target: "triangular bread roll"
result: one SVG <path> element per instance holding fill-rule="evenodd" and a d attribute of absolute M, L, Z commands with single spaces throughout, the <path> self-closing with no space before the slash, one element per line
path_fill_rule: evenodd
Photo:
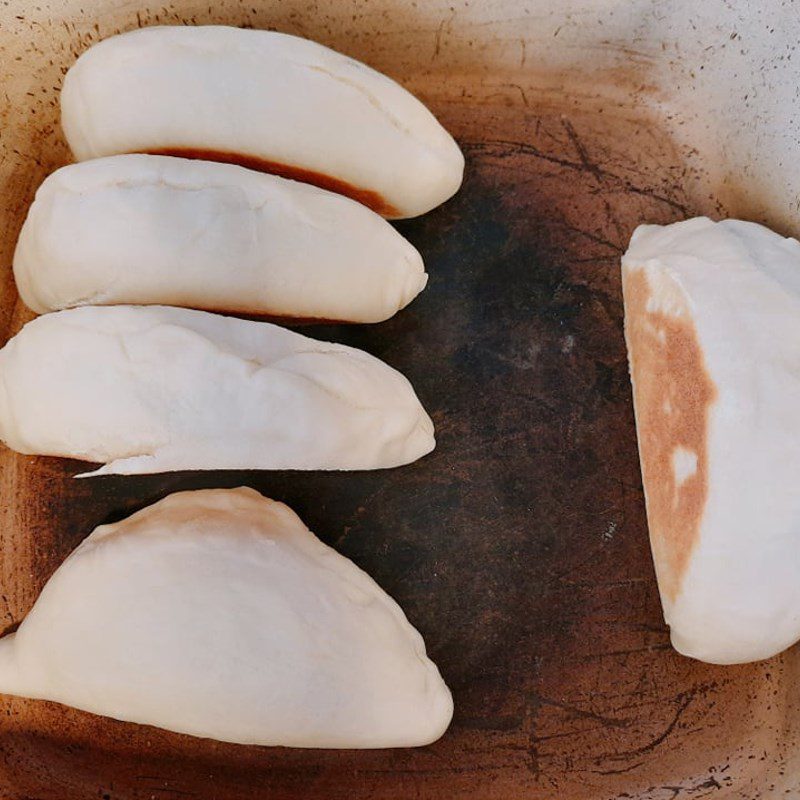
<path fill-rule="evenodd" d="M 424 745 L 442 736 L 452 717 L 452 698 L 435 665 L 426 656 L 423 640 L 394 601 L 364 572 L 318 540 L 289 508 L 245 488 L 176 493 L 118 523 L 97 528 L 53 574 L 20 629 L 0 641 L 0 692 L 59 702 L 102 715 L 229 742 L 304 747 L 387 747 Z"/>

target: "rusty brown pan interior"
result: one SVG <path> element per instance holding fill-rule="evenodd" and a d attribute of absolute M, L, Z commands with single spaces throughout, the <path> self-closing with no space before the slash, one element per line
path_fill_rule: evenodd
<path fill-rule="evenodd" d="M 149 10 L 128 2 L 106 12 L 18 2 L 0 12 L 0 62 L 8 79 L 0 103 L 0 338 L 4 341 L 31 316 L 17 299 L 10 271 L 14 240 L 35 188 L 49 171 L 70 160 L 57 123 L 57 91 L 63 71 L 88 44 L 117 30 L 155 22 L 227 22 L 306 34 L 384 69 L 417 92 L 455 135 L 467 156 L 466 180 L 460 195 L 427 216 L 397 226 L 425 255 L 430 286 L 410 307 L 380 326 L 307 327 L 303 332 L 365 348 L 409 376 L 438 427 L 436 452 L 406 468 L 370 473 L 196 473 L 72 480 L 79 464 L 0 451 L 0 615 L 7 631 L 19 624 L 52 571 L 91 529 L 180 489 L 245 484 L 291 505 L 320 537 L 369 572 L 399 602 L 422 633 L 456 700 L 455 721 L 442 740 L 421 750 L 319 751 L 233 746 L 105 719 L 50 703 L 2 697 L 0 721 L 0 797 L 4 800 L 240 798 L 560 798 L 750 798 L 784 796 L 796 733 L 796 658 L 790 653 L 756 665 L 720 668 L 691 661 L 672 652 L 662 619 L 648 545 L 622 328 L 619 258 L 635 225 L 725 212 L 704 176 L 694 171 L 642 94 L 615 90 L 638 74 L 595 75 L 588 84 L 520 71 L 492 77 L 490 56 L 463 44 L 465 68 L 451 69 L 417 59 L 415 5 L 393 9 L 391 20 L 376 9 L 320 7 L 221 4 L 217 9 L 190 3 Z M 446 29 L 424 34 L 435 51 Z"/>

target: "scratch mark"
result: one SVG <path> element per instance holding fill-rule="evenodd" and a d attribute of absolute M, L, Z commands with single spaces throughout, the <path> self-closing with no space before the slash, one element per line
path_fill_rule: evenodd
<path fill-rule="evenodd" d="M 635 186 L 626 182 L 624 188 L 633 193 L 642 195 L 664 203 L 681 212 L 688 215 L 688 207 L 684 204 L 667 196 L 658 193 L 654 190 Z"/>
<path fill-rule="evenodd" d="M 631 765 L 617 769 L 603 770 L 587 770 L 587 772 L 600 775 L 613 775 L 624 774 L 633 771 L 647 762 L 643 761 L 640 761 Z"/>
<path fill-rule="evenodd" d="M 613 224 L 619 241 L 622 241 L 626 238 L 621 224 L 617 215 L 607 197 L 603 197 L 603 204 L 608 220 Z"/>
<path fill-rule="evenodd" d="M 597 234 L 592 233 L 572 226 L 567 226 L 570 231 L 597 243 L 608 247 L 618 253 L 622 253 L 625 249 L 618 244 Z"/>
<path fill-rule="evenodd" d="M 14 620 L 14 617 L 10 610 L 10 605 L 8 600 L 5 594 L 1 594 L 0 597 L 1 597 L 5 606 L 5 615 L 8 620 L 13 624 Z"/>
<path fill-rule="evenodd" d="M 577 152 L 581 163 L 584 169 L 594 176 L 598 183 L 601 183 L 604 173 L 598 165 L 590 159 L 586 150 L 581 140 L 570 121 L 566 118 L 562 117 L 562 124 L 569 138 Z"/>
<path fill-rule="evenodd" d="M 522 142 L 498 139 L 475 142 L 462 142 L 462 148 L 471 152 L 490 152 L 496 158 L 509 158 L 519 154 L 531 156 L 565 168 L 583 171 L 589 169 L 592 173 L 614 182 L 622 190 L 641 195 L 665 204 L 688 215 L 688 208 L 684 203 L 662 194 L 651 188 L 638 186 L 590 161 L 588 165 L 581 161 L 575 161 L 545 153 L 532 145 Z"/>
<path fill-rule="evenodd" d="M 590 711 L 578 708 L 567 703 L 542 697 L 538 697 L 540 705 L 558 708 L 569 713 L 578 718 L 583 719 L 587 719 L 600 722 L 606 727 L 623 728 L 627 727 L 631 724 L 631 720 L 626 718 L 618 718 L 610 717 Z"/>
<path fill-rule="evenodd" d="M 618 753 L 612 753 L 602 757 L 612 761 L 619 760 L 624 760 L 631 757 L 643 755 L 653 751 L 667 740 L 678 724 L 682 716 L 693 700 L 694 694 L 689 694 L 678 707 L 673 718 L 663 732 L 647 743 L 638 748 Z"/>
<path fill-rule="evenodd" d="M 640 653 L 648 653 L 658 651 L 670 650 L 672 645 L 668 642 L 656 643 L 638 648 L 623 649 L 619 650 L 605 652 L 601 652 L 589 655 L 580 660 L 587 661 L 603 658 L 625 656 Z"/>
<path fill-rule="evenodd" d="M 435 42 L 433 54 L 431 60 L 434 61 L 437 59 L 440 53 L 441 45 L 441 39 L 444 27 L 446 23 L 446 19 L 442 19 L 437 29 L 435 37 Z"/>
<path fill-rule="evenodd" d="M 434 48 L 431 60 L 433 63 L 438 57 L 441 50 L 442 37 L 446 28 L 449 28 L 455 16 L 455 12 L 454 8 L 451 12 L 450 16 L 442 19 L 437 29 L 435 37 Z"/>
<path fill-rule="evenodd" d="M 522 86 L 516 83 L 508 83 L 504 85 L 518 90 L 522 98 L 523 104 L 526 108 L 530 107 L 528 99 L 526 94 Z"/>
<path fill-rule="evenodd" d="M 485 140 L 476 142 L 462 142 L 462 148 L 472 151 L 506 149 L 506 153 L 495 153 L 496 157 L 501 158 L 519 154 L 529 155 L 568 168 L 582 170 L 583 166 L 579 163 L 544 153 L 532 145 L 526 143 L 507 140 Z"/>

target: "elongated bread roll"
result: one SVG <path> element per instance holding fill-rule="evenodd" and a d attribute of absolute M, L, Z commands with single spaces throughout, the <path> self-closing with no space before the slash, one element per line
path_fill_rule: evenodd
<path fill-rule="evenodd" d="M 231 165 L 160 156 L 124 155 L 88 161 L 59 169 L 41 185 L 21 232 L 14 259 L 14 272 L 21 297 L 30 308 L 40 313 L 81 305 L 103 305 L 119 303 L 165 304 L 253 314 L 357 322 L 380 322 L 410 303 L 428 281 L 418 252 L 381 217 L 349 199 L 315 187 Z"/>
<path fill-rule="evenodd" d="M 84 52 L 65 77 L 61 97 L 62 127 L 77 160 L 129 152 L 150 152 L 227 161 L 302 180 L 354 197 L 388 218 L 420 215 L 451 197 L 461 185 L 464 159 L 456 143 L 424 105 L 391 79 L 354 60 L 308 40 L 280 33 L 215 26 L 190 27 L 150 27 L 108 38 Z"/>
<path fill-rule="evenodd" d="M 119 523 L 98 527 L 56 570 L 18 631 L 0 640 L 0 692 L 52 700 L 106 716 L 230 742 L 303 747 L 388 747 L 424 745 L 440 737 L 452 718 L 453 700 L 435 665 L 426 656 L 424 641 L 397 605 L 367 574 L 318 540 L 288 507 L 243 488 L 234 490 L 206 490 L 174 494 Z"/>
<path fill-rule="evenodd" d="M 164 306 L 113 306 L 80 308 L 47 314 L 27 324 L 0 352 L 0 439 L 21 453 L 63 456 L 108 463 L 94 474 L 131 474 L 193 469 L 377 469 L 408 463 L 434 449 L 433 426 L 406 378 L 380 361 L 354 348 L 315 340 L 273 325 Z"/>
<path fill-rule="evenodd" d="M 683 654 L 714 663 L 736 663 L 768 658 L 800 639 L 800 494 L 796 486 L 800 462 L 800 244 L 756 224 L 732 220 L 715 223 L 703 217 L 667 226 L 639 226 L 623 259 L 625 323 L 651 542 L 666 621 L 670 625 L 673 644 Z"/>
<path fill-rule="evenodd" d="M 121 155 L 66 166 L 52 174 L 39 189 L 20 235 L 14 259 L 14 272 L 21 297 L 37 313 L 81 305 L 129 303 L 177 305 L 252 314 L 360 322 L 384 321 L 414 298 L 428 280 L 419 253 L 382 218 L 352 200 L 312 186 L 226 164 L 144 155 Z"/>

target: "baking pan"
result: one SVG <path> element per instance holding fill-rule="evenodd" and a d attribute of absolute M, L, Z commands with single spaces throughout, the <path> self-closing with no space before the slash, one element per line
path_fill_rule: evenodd
<path fill-rule="evenodd" d="M 179 489 L 246 484 L 291 505 L 320 537 L 368 571 L 406 609 L 455 695 L 456 711 L 451 730 L 433 746 L 413 750 L 321 751 L 234 746 L 105 719 L 50 703 L 3 697 L 0 706 L 0 796 L 5 800 L 180 800 L 184 798 L 496 798 L 589 799 L 764 798 L 799 797 L 797 650 L 753 666 L 715 667 L 687 660 L 670 649 L 650 560 L 622 331 L 619 258 L 635 225 L 643 221 L 665 223 L 698 214 L 740 214 L 791 232 L 797 211 L 795 48 L 800 26 L 791 5 L 602 0 L 490 2 L 179 2 L 150 6 L 124 0 L 45 2 L 6 0 L 0 7 L 0 337 L 5 342 L 31 315 L 17 299 L 10 268 L 16 234 L 39 181 L 70 158 L 58 125 L 58 91 L 63 73 L 81 51 L 102 37 L 141 25 L 219 22 L 307 35 L 381 68 L 420 95 L 458 139 L 467 157 L 466 181 L 460 194 L 432 214 L 397 226 L 422 251 L 431 276 L 429 288 L 407 309 L 383 325 L 306 328 L 305 333 L 362 347 L 406 373 L 438 426 L 436 452 L 407 468 L 368 473 L 193 473 L 73 480 L 78 463 L 0 452 L 0 616 L 6 632 L 17 626 L 52 571 L 90 530 Z"/>

